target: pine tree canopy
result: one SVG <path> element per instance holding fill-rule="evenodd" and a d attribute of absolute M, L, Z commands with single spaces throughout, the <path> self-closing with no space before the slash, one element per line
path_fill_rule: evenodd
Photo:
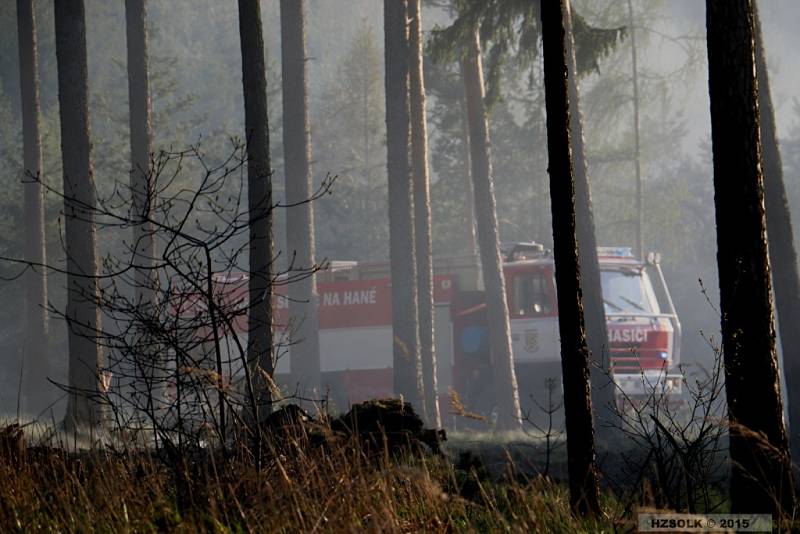
<path fill-rule="evenodd" d="M 451 9 L 456 17 L 449 27 L 438 27 L 433 30 L 429 45 L 432 56 L 438 62 L 447 62 L 456 60 L 461 56 L 464 43 L 468 42 L 471 32 L 479 29 L 481 42 L 486 52 L 485 80 L 487 106 L 501 98 L 500 70 L 505 62 L 512 58 L 523 69 L 531 68 L 539 53 L 540 25 L 539 2 L 527 0 L 455 0 L 444 6 L 439 1 L 434 4 Z M 599 61 L 610 53 L 626 36 L 626 27 L 606 29 L 592 26 L 579 14 L 573 11 L 572 18 L 578 76 L 599 71 Z"/>

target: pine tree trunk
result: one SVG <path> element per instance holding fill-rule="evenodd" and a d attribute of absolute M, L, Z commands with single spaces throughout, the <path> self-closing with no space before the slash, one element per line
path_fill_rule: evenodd
<path fill-rule="evenodd" d="M 600 513 L 598 483 L 595 455 L 589 371 L 589 356 L 584 329 L 584 321 L 581 288 L 581 272 L 578 254 L 575 213 L 575 187 L 571 155 L 570 120 L 570 105 L 568 91 L 567 60 L 564 23 L 565 1 L 541 0 L 541 11 L 546 110 L 547 120 L 548 154 L 553 225 L 554 258 L 555 262 L 567 441 L 568 468 L 571 504 L 579 513 L 595 515 Z"/>
<path fill-rule="evenodd" d="M 772 269 L 772 279 L 781 346 L 783 353 L 783 370 L 785 379 L 788 409 L 791 453 L 793 458 L 800 458 L 800 327 L 800 279 L 797 268 L 797 256 L 794 244 L 793 229 L 784 182 L 783 170 L 777 134 L 762 34 L 755 1 L 754 3 L 755 25 L 755 49 L 758 86 L 764 186 L 765 210 L 769 256 Z"/>
<path fill-rule="evenodd" d="M 25 389 L 35 393 L 28 398 L 26 409 L 38 411 L 45 408 L 39 400 L 42 396 L 50 368 L 47 351 L 49 328 L 46 308 L 47 304 L 47 274 L 43 266 L 46 262 L 45 235 L 42 177 L 42 152 L 39 128 L 40 110 L 37 43 L 36 38 L 36 25 L 33 0 L 17 0 L 17 10 L 23 134 L 23 172 L 25 236 L 25 260 L 38 267 L 28 270 L 25 276 L 26 309 L 23 352 L 25 365 Z"/>
<path fill-rule="evenodd" d="M 421 23 L 421 0 L 409 0 L 410 85 L 411 139 L 412 167 L 414 199 L 415 249 L 417 260 L 417 274 L 420 344 L 426 410 L 429 425 L 437 428 L 441 426 L 441 419 L 438 399 L 437 366 L 435 348 L 435 321 L 432 250 L 430 191 L 429 184 L 428 143 L 423 61 L 423 43 Z"/>
<path fill-rule="evenodd" d="M 641 167 L 641 160 L 639 94 L 638 68 L 636 36 L 633 13 L 633 5 L 631 0 L 627 0 L 630 28 L 629 33 L 631 46 L 633 105 L 634 162 L 636 192 L 635 193 L 636 218 L 635 223 L 635 253 L 640 259 L 644 257 L 644 239 L 643 235 L 644 225 L 643 202 L 643 189 Z"/>
<path fill-rule="evenodd" d="M 602 436 L 608 437 L 620 426 L 614 415 L 615 387 L 611 379 L 610 358 L 606 319 L 603 298 L 590 186 L 586 161 L 582 119 L 572 27 L 570 1 L 564 1 L 564 20 L 568 69 L 568 88 L 575 197 L 575 218 L 579 257 L 581 269 L 581 289 L 583 300 L 586 336 L 587 343 L 593 363 L 590 367 L 592 402 L 594 409 L 598 439 Z"/>
<path fill-rule="evenodd" d="M 267 100 L 266 71 L 260 5 L 259 0 L 238 0 L 245 115 L 245 125 L 247 136 L 249 233 L 249 302 L 247 355 L 248 365 L 255 389 L 254 409 L 257 413 L 251 415 L 252 419 L 261 420 L 268 415 L 271 409 L 271 392 L 262 372 L 271 377 L 274 373 L 272 317 L 272 265 L 274 254 L 272 227 L 272 199 Z"/>
<path fill-rule="evenodd" d="M 485 96 L 479 35 L 476 29 L 471 39 L 463 65 L 469 127 L 470 148 L 477 234 L 486 292 L 488 327 L 493 369 L 495 396 L 498 413 L 497 426 L 504 429 L 520 428 L 521 415 L 512 348 L 508 306 L 500 250 L 488 127 L 484 101 Z"/>
<path fill-rule="evenodd" d="M 158 320 L 157 299 L 158 278 L 155 269 L 155 226 L 145 220 L 152 216 L 153 200 L 152 193 L 154 189 L 151 156 L 152 149 L 151 104 L 149 81 L 149 47 L 147 25 L 147 0 L 126 0 L 127 67 L 128 71 L 131 166 L 130 187 L 132 199 L 132 214 L 134 219 L 143 221 L 133 225 L 133 264 L 136 268 L 134 274 L 136 303 L 141 313 L 150 320 Z M 153 340 L 149 338 L 145 327 L 135 334 L 142 348 L 136 351 L 140 360 L 136 362 L 136 371 L 139 381 L 137 385 L 147 402 L 149 414 L 154 418 L 156 408 L 164 403 L 156 401 L 163 387 L 166 364 Z"/>
<path fill-rule="evenodd" d="M 790 512 L 794 503 L 787 437 L 784 423 L 776 354 L 764 204 L 764 182 L 760 166 L 761 148 L 754 56 L 754 23 L 752 1 L 707 0 L 707 32 L 719 278 L 727 402 L 730 422 L 731 492 L 731 508 L 734 513 Z"/>
<path fill-rule="evenodd" d="M 69 393 L 65 423 L 68 432 L 83 426 L 95 427 L 103 420 L 102 405 L 96 400 L 101 388 L 100 374 L 103 364 L 103 355 L 97 339 L 100 326 L 98 302 L 95 213 L 96 201 L 93 175 L 88 104 L 88 78 L 84 0 L 59 0 L 55 5 L 54 16 L 55 24 L 63 171 L 65 249 L 67 260 L 67 302 L 66 317 L 68 329 L 69 369 Z"/>
<path fill-rule="evenodd" d="M 300 279 L 288 286 L 289 312 L 294 336 L 290 359 L 291 375 L 299 385 L 303 397 L 316 399 L 320 394 L 321 377 L 319 347 L 318 297 L 315 274 L 312 270 L 315 263 L 314 213 L 311 198 L 312 192 L 310 128 L 309 124 L 305 34 L 305 0 L 280 0 L 281 28 L 283 103 L 283 135 L 286 201 L 289 206 L 286 216 L 287 247 L 291 255 L 293 267 Z"/>
<path fill-rule="evenodd" d="M 391 279 L 392 283 L 393 345 L 393 377 L 395 393 L 401 395 L 420 412 L 424 413 L 424 394 L 420 356 L 420 341 L 418 315 L 417 273 L 414 240 L 414 219 L 413 185 L 409 159 L 409 67 L 407 15 L 407 0 L 384 0 L 386 117 Z"/>
<path fill-rule="evenodd" d="M 467 254 L 474 256 L 478 256 L 478 247 L 475 224 L 474 198 L 471 171 L 471 164 L 469 134 L 468 116 L 465 92 L 460 102 L 462 109 L 461 121 L 462 129 L 463 159 L 465 199 L 464 214 L 465 212 L 465 230 L 467 233 Z M 459 71 L 463 87 L 466 88 L 465 65 L 465 60 L 462 56 L 459 61 Z"/>
<path fill-rule="evenodd" d="M 130 183 L 133 203 L 133 217 L 148 217 L 152 209 L 151 183 L 152 173 L 150 159 L 152 150 L 151 111 L 151 102 L 149 84 L 149 62 L 147 22 L 147 0 L 126 0 L 127 57 L 130 117 L 131 177 Z M 137 302 L 147 305 L 154 305 L 155 287 L 153 268 L 155 255 L 154 226 L 149 224 L 134 224 L 133 234 L 135 250 L 134 264 L 140 268 L 135 271 L 136 295 Z"/>

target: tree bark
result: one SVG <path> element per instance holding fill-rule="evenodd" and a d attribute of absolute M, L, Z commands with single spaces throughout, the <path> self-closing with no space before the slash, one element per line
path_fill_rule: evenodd
<path fill-rule="evenodd" d="M 777 134 L 762 33 L 757 10 L 754 1 L 756 66 L 759 91 L 759 104 L 764 186 L 765 210 L 769 256 L 772 268 L 772 279 L 781 346 L 783 353 L 783 371 L 785 379 L 789 421 L 789 441 L 793 459 L 800 457 L 800 331 L 797 327 L 800 323 L 800 278 L 797 267 L 798 261 L 794 244 L 793 229 L 784 181 L 783 170 Z"/>
<path fill-rule="evenodd" d="M 266 72 L 260 5 L 259 0 L 238 0 L 245 116 L 245 125 L 247 136 L 249 234 L 249 300 L 247 356 L 248 364 L 255 389 L 256 414 L 251 414 L 253 419 L 261 420 L 270 413 L 272 396 L 270 388 L 262 373 L 272 377 L 274 373 L 272 317 L 272 287 L 274 250 L 272 224 L 272 171 L 269 150 L 269 141 Z"/>
<path fill-rule="evenodd" d="M 731 482 L 731 508 L 733 513 L 790 513 L 793 505 L 793 491 L 787 437 L 784 423 L 777 363 L 764 206 L 764 181 L 760 165 L 762 153 L 759 126 L 758 85 L 755 77 L 753 1 L 707 0 L 707 31 L 716 217 L 722 336 L 730 430 Z"/>
<path fill-rule="evenodd" d="M 421 0 L 409 0 L 410 83 L 411 141 L 414 205 L 415 247 L 417 263 L 418 309 L 420 337 L 420 347 L 426 410 L 429 424 L 437 428 L 441 426 L 441 419 L 438 399 L 437 366 L 435 347 L 435 322 L 431 224 L 431 215 L 428 154 L 428 142 L 423 61 L 423 43 L 421 23 Z"/>
<path fill-rule="evenodd" d="M 292 268 L 300 279 L 288 286 L 289 310 L 294 336 L 290 360 L 291 376 L 298 382 L 302 396 L 306 398 L 319 397 L 321 380 L 319 345 L 318 296 L 314 270 L 315 258 L 314 216 L 313 205 L 309 200 L 312 194 L 311 173 L 311 145 L 308 106 L 308 88 L 306 62 L 305 29 L 305 0 L 280 0 L 281 30 L 283 101 L 283 135 L 286 201 L 289 206 L 286 216 L 287 247 L 292 254 Z"/>
<path fill-rule="evenodd" d="M 632 1 L 628 0 L 627 3 L 630 25 L 629 31 L 631 47 L 632 75 L 632 84 L 633 94 L 632 98 L 633 112 L 634 158 L 636 196 L 635 201 L 636 208 L 635 233 L 636 256 L 643 260 L 645 254 L 643 232 L 644 223 L 643 204 L 643 188 L 641 166 L 640 127 L 639 92 L 637 50 Z"/>
<path fill-rule="evenodd" d="M 55 24 L 63 173 L 65 250 L 67 259 L 67 301 L 66 318 L 68 327 L 69 369 L 69 392 L 65 424 L 68 431 L 73 431 L 80 427 L 99 425 L 103 419 L 103 410 L 97 396 L 101 391 L 100 375 L 103 364 L 103 354 L 97 340 L 100 324 L 98 301 L 95 214 L 96 199 L 93 175 L 88 102 L 88 75 L 86 41 L 85 12 L 83 0 L 60 0 L 55 3 L 54 16 Z"/>
<path fill-rule="evenodd" d="M 595 415 L 598 438 L 608 438 L 619 426 L 614 415 L 615 387 L 612 381 L 606 317 L 604 307 L 591 195 L 584 141 L 583 127 L 571 17 L 570 0 L 564 2 L 564 19 L 568 72 L 568 89 L 575 198 L 575 219 L 579 258 L 581 270 L 580 285 L 583 299 L 586 339 L 592 363 L 590 367 L 592 402 Z"/>
<path fill-rule="evenodd" d="M 23 175 L 25 231 L 25 259 L 32 265 L 43 266 L 46 262 L 44 211 L 41 138 L 39 129 L 40 113 L 39 83 L 35 12 L 32 0 L 17 0 L 17 10 L 23 137 Z M 47 275 L 44 267 L 34 267 L 25 274 L 26 308 L 23 351 L 25 364 L 26 388 L 35 394 L 25 397 L 28 402 L 26 408 L 38 410 L 45 407 L 37 400 L 43 396 L 43 391 L 50 368 L 47 353 L 47 342 L 49 331 L 47 312 Z"/>
<path fill-rule="evenodd" d="M 474 256 L 478 256 L 478 247 L 475 224 L 474 198 L 471 171 L 471 165 L 468 116 L 466 98 L 466 91 L 460 101 L 462 109 L 461 126 L 462 124 L 462 140 L 464 151 L 463 156 L 465 199 L 464 213 L 466 221 L 464 226 L 467 233 L 467 254 Z M 465 64 L 465 58 L 461 57 L 459 61 L 459 73 L 461 77 L 462 84 L 466 89 Z"/>
<path fill-rule="evenodd" d="M 134 217 L 144 219 L 149 217 L 152 207 L 152 172 L 151 157 L 152 147 L 151 112 L 151 101 L 149 83 L 149 51 L 147 24 L 147 0 L 126 0 L 127 66 L 128 70 L 130 139 L 131 155 L 131 176 L 130 181 Z M 154 228 L 152 224 L 145 223 L 133 225 L 134 253 L 133 263 L 138 267 L 135 272 L 136 296 L 137 302 L 147 306 L 155 305 L 155 279 L 153 269 L 155 258 Z"/>
<path fill-rule="evenodd" d="M 564 6 L 564 1 L 541 0 L 541 10 L 548 148 L 555 269 L 556 278 L 567 440 L 568 469 L 571 504 L 578 513 L 594 515 L 600 514 L 598 482 L 595 454 L 591 396 L 589 376 L 589 356 L 584 329 L 584 321 L 581 288 L 581 271 L 578 254 L 575 213 L 575 187 L 571 154 L 570 110 L 565 32 L 563 16 L 568 7 Z"/>
<path fill-rule="evenodd" d="M 393 377 L 395 393 L 401 395 L 419 411 L 424 414 L 424 394 L 420 356 L 420 341 L 418 315 L 417 271 L 415 254 L 413 185 L 409 159 L 409 48 L 407 18 L 407 0 L 384 0 L 385 50 L 385 74 L 388 186 L 390 237 L 390 254 L 392 290 L 393 336 Z"/>
<path fill-rule="evenodd" d="M 134 266 L 135 298 L 141 312 L 152 321 L 158 321 L 158 279 L 155 269 L 155 225 L 147 221 L 151 216 L 153 205 L 153 166 L 151 162 L 152 145 L 151 106 L 149 75 L 149 44 L 147 26 L 147 0 L 125 0 L 126 16 L 127 58 L 129 96 L 129 121 L 131 160 L 130 186 L 133 218 L 137 223 L 133 225 L 133 254 L 132 261 Z M 149 412 L 155 417 L 155 410 L 163 403 L 155 401 L 162 389 L 166 371 L 166 364 L 153 340 L 140 338 L 148 335 L 145 327 L 134 334 L 142 347 L 141 353 L 147 354 L 136 361 L 136 371 L 140 382 L 141 392 L 146 398 Z"/>
<path fill-rule="evenodd" d="M 470 149 L 477 234 L 486 293 L 489 339 L 492 358 L 495 394 L 498 412 L 497 424 L 499 428 L 508 429 L 520 428 L 521 416 L 516 375 L 514 365 L 506 290 L 499 245 L 497 214 L 491 163 L 489 134 L 484 101 L 485 96 L 479 35 L 476 29 L 469 42 L 463 66 L 469 128 Z"/>

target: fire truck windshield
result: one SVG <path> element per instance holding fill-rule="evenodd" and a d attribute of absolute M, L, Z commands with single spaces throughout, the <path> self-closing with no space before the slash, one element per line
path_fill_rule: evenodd
<path fill-rule="evenodd" d="M 643 271 L 630 269 L 632 270 L 605 270 L 601 272 L 602 289 L 606 313 L 617 314 L 658 313 L 658 306 L 647 276 Z"/>

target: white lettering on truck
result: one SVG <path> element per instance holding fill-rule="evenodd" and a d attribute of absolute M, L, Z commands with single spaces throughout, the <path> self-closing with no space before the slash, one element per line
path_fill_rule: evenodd
<path fill-rule="evenodd" d="M 377 304 L 377 288 L 373 287 L 372 288 L 360 290 L 325 292 L 322 297 L 322 306 L 342 306 L 359 305 L 373 305 Z"/>
<path fill-rule="evenodd" d="M 376 289 L 374 288 L 364 290 L 348 291 L 344 292 L 344 305 L 376 304 Z"/>
<path fill-rule="evenodd" d="M 610 328 L 608 331 L 609 342 L 613 343 L 618 342 L 627 342 L 646 343 L 648 339 L 648 330 L 644 329 L 614 329 Z"/>

